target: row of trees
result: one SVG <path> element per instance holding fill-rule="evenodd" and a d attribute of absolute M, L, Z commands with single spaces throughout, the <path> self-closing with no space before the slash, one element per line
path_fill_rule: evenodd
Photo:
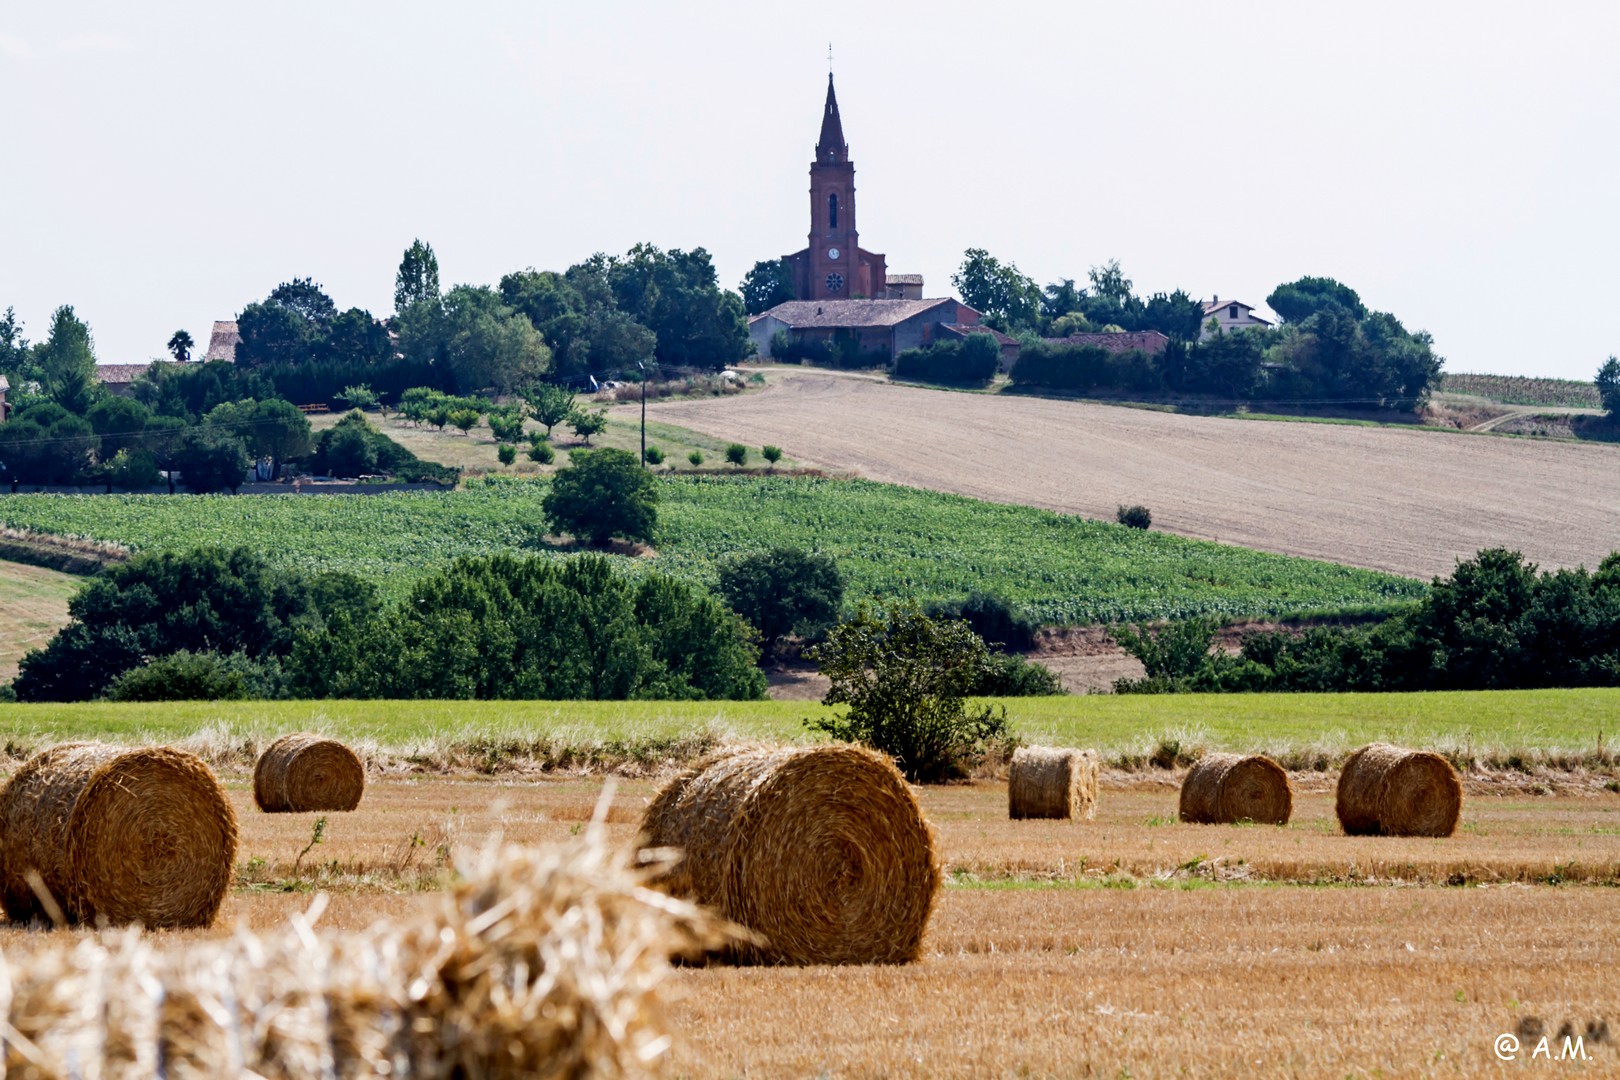
<path fill-rule="evenodd" d="M 1215 626 L 1197 620 L 1162 628 L 1128 627 L 1116 630 L 1116 638 L 1145 664 L 1147 679 L 1119 683 L 1115 689 L 1132 692 L 1309 691 L 1405 691 L 1620 686 L 1620 551 L 1607 556 L 1595 573 L 1582 568 L 1541 573 L 1517 552 L 1491 548 L 1460 564 L 1449 579 L 1436 579 L 1428 595 L 1410 610 L 1374 626 L 1315 628 L 1299 635 L 1279 631 L 1246 637 L 1239 655 L 1209 652 Z"/>

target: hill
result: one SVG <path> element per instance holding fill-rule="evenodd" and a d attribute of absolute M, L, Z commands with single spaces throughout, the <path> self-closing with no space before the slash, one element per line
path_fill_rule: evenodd
<path fill-rule="evenodd" d="M 1558 443 L 1378 426 L 1249 421 L 1055 400 L 939 391 L 788 368 L 766 392 L 729 399 L 649 404 L 649 416 L 725 439 L 782 445 L 804 465 L 851 472 L 872 479 L 1111 520 L 1118 505 L 1143 503 L 1152 509 L 1154 526 L 1177 534 L 1426 578 L 1450 573 L 1456 562 L 1492 545 L 1516 548 L 1545 568 L 1596 564 L 1620 542 L 1620 446 Z"/>
<path fill-rule="evenodd" d="M 959 598 L 975 590 L 997 591 L 1043 622 L 1074 624 L 1206 614 L 1230 619 L 1383 610 L 1422 593 L 1421 583 L 1385 574 L 1207 543 L 1039 510 L 872 482 L 791 477 L 663 476 L 660 536 L 651 564 L 692 581 L 712 583 L 719 559 L 786 543 L 833 553 L 849 579 L 849 600 L 896 596 L 924 601 Z M 247 545 L 282 563 L 310 570 L 345 569 L 370 577 L 390 596 L 401 596 L 414 578 L 456 556 L 504 551 L 554 552 L 562 550 L 546 536 L 540 503 L 549 481 L 489 478 L 452 492 L 402 492 L 376 495 L 134 496 L 15 495 L 0 499 L 0 524 L 125 543 L 136 551 L 177 550 L 202 544 Z"/>

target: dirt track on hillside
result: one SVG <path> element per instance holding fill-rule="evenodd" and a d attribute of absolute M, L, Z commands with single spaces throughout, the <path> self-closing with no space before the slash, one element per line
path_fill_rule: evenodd
<path fill-rule="evenodd" d="M 1546 568 L 1596 564 L 1620 543 L 1620 445 L 1562 443 L 1391 428 L 1208 418 L 1055 400 L 943 392 L 816 373 L 791 373 L 763 392 L 730 398 L 648 404 L 649 417 L 755 446 L 779 444 L 801 464 L 843 471 L 878 480 L 1110 519 L 1120 503 L 1149 506 L 1156 530 L 1423 577 L 1448 574 L 1458 560 L 1492 545 L 1515 548 Z"/>

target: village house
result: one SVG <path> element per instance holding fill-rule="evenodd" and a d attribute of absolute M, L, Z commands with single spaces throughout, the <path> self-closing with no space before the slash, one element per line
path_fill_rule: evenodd
<path fill-rule="evenodd" d="M 846 300 L 788 301 L 748 320 L 749 335 L 761 357 L 771 357 L 778 334 L 785 333 L 794 344 L 842 346 L 846 343 L 863 354 L 881 354 L 890 361 L 900 352 L 930 344 L 942 336 L 976 328 L 980 313 L 952 298 L 917 300 Z"/>
<path fill-rule="evenodd" d="M 1252 329 L 1266 329 L 1272 327 L 1272 323 L 1253 314 L 1254 307 L 1239 301 L 1222 301 L 1217 295 L 1203 305 L 1204 322 L 1200 334 L 1200 340 L 1206 340 L 1215 333 Z"/>

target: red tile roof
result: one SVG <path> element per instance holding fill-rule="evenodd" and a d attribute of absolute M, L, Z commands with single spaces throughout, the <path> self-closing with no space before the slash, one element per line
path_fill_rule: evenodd
<path fill-rule="evenodd" d="M 95 370 L 97 379 L 104 384 L 128 384 L 151 367 L 151 362 L 143 363 L 97 363 Z"/>

